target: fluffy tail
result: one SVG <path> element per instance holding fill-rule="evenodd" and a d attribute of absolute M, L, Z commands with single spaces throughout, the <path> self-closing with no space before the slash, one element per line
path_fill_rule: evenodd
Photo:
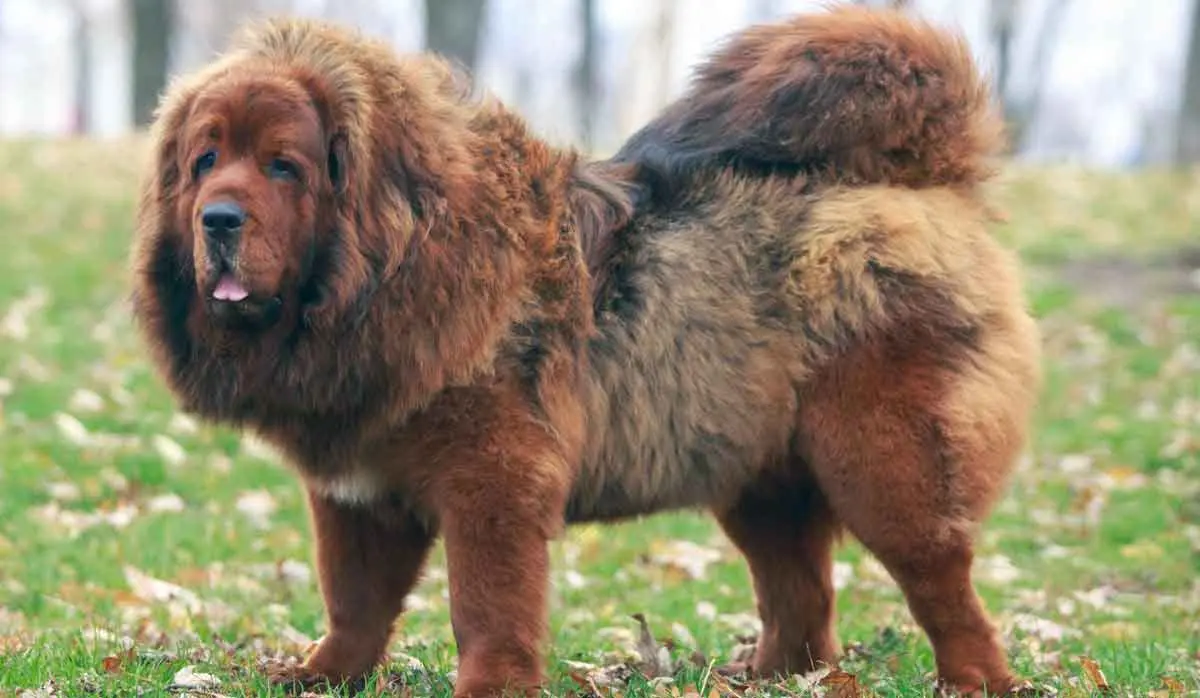
<path fill-rule="evenodd" d="M 846 183 L 888 183 L 910 186 L 953 185 L 970 187 L 994 174 L 991 161 L 1003 145 L 1003 124 L 963 39 L 896 12 L 845 6 L 825 13 L 800 16 L 785 22 L 751 27 L 734 35 L 699 67 L 688 92 L 627 142 L 613 160 L 642 163 L 671 178 L 698 168 L 729 165 L 772 171 L 800 171 Z"/>

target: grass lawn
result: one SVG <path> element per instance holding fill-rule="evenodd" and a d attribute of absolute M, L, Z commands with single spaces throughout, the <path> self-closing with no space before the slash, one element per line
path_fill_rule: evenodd
<path fill-rule="evenodd" d="M 128 144 L 7 143 L 0 146 L 0 457 L 0 696 L 105 695 L 271 695 L 255 666 L 261 657 L 298 654 L 322 632 L 321 607 L 310 562 L 309 536 L 298 482 L 260 444 L 180 415 L 150 370 L 122 305 L 137 158 Z M 1200 177 L 1170 174 L 1100 175 L 1061 169 L 1009 172 L 1004 193 L 1010 220 L 996 230 L 1028 260 L 1030 301 L 1044 329 L 1048 378 L 1034 438 L 1010 491 L 982 535 L 977 563 L 978 586 L 1009 644 L 1015 668 L 1047 693 L 1076 696 L 1107 690 L 1118 695 L 1179 695 L 1200 692 L 1200 273 Z M 695 515 L 666 515 L 610 528 L 578 527 L 554 545 L 552 694 L 581 694 L 638 661 L 639 613 L 674 666 L 673 681 L 631 678 L 622 695 L 930 695 L 932 656 L 889 577 L 852 541 L 838 553 L 839 631 L 849 650 L 840 673 L 757 687 L 715 677 L 710 665 L 729 661 L 756 625 L 746 568 L 712 523 Z M 438 551 L 395 638 L 393 663 L 373 682 L 388 695 L 448 695 L 455 654 L 448 619 L 444 559 Z"/>

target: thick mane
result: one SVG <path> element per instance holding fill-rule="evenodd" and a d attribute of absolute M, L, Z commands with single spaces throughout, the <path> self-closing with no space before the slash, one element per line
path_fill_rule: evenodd
<path fill-rule="evenodd" d="M 385 45 L 323 23 L 288 19 L 252 24 L 241 33 L 231 50 L 203 71 L 170 84 L 151 134 L 155 149 L 143 188 L 134 256 L 134 309 L 167 376 L 189 407 L 224 418 L 262 413 L 262 405 L 278 399 L 315 413 L 358 407 L 381 390 L 399 413 L 412 409 L 445 385 L 468 380 L 490 360 L 516 314 L 529 271 L 526 249 L 550 228 L 536 224 L 535 213 L 553 220 L 559 213 L 534 209 L 519 191 L 541 176 L 554 179 L 559 155 L 527 134 L 523 123 L 490 101 L 470 100 L 462 78 L 446 61 L 430 56 L 398 57 Z M 175 214 L 181 188 L 178 134 L 191 116 L 197 96 L 210 84 L 231 79 L 250 83 L 267 74 L 294 80 L 309 92 L 333 142 L 344 143 L 345 183 L 325 205 L 332 230 L 316 254 L 307 305 L 288 327 L 243 346 L 216 337 L 198 314 L 189 229 Z M 403 385 L 388 384 L 397 370 L 405 372 Z M 217 354 L 230 350 L 241 351 L 237 361 Z"/>

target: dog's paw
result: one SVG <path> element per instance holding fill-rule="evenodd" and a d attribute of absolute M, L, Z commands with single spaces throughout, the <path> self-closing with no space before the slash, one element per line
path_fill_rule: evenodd
<path fill-rule="evenodd" d="M 275 659 L 265 660 L 262 664 L 262 669 L 269 683 L 274 686 L 283 689 L 287 694 L 295 695 L 315 688 L 332 688 L 343 685 L 351 685 L 362 681 L 348 683 L 343 680 L 331 677 L 315 669 L 305 662 L 301 662 L 292 656 L 284 659 Z"/>
<path fill-rule="evenodd" d="M 972 682 L 966 685 L 939 678 L 935 683 L 935 694 L 940 697 L 953 698 L 996 698 L 1002 696 L 1012 698 L 1043 698 L 1054 695 L 1053 691 L 1048 691 L 1046 687 L 1036 685 L 1031 681 L 1018 681 L 1015 677 L 1005 677 L 989 682 L 986 688 L 977 682 Z"/>

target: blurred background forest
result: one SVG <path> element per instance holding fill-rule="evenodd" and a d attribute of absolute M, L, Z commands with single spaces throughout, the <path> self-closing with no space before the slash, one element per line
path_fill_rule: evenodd
<path fill-rule="evenodd" d="M 279 13 L 326 17 L 350 23 L 407 51 L 431 48 L 453 56 L 473 69 L 480 84 L 512 104 L 549 138 L 609 152 L 684 87 L 691 64 L 724 35 L 744 25 L 823 6 L 818 0 L 121 0 L 0 0 L 0 137 L 85 134 L 91 137 L 121 136 L 144 124 L 167 76 L 194 68 L 221 49 L 236 26 L 250 16 Z M 1194 0 L 900 0 L 908 10 L 965 33 L 982 65 L 992 75 L 1014 131 L 1013 154 L 1026 161 L 1075 161 L 1089 166 L 1120 168 L 1186 163 L 1200 159 L 1200 13 Z"/>

